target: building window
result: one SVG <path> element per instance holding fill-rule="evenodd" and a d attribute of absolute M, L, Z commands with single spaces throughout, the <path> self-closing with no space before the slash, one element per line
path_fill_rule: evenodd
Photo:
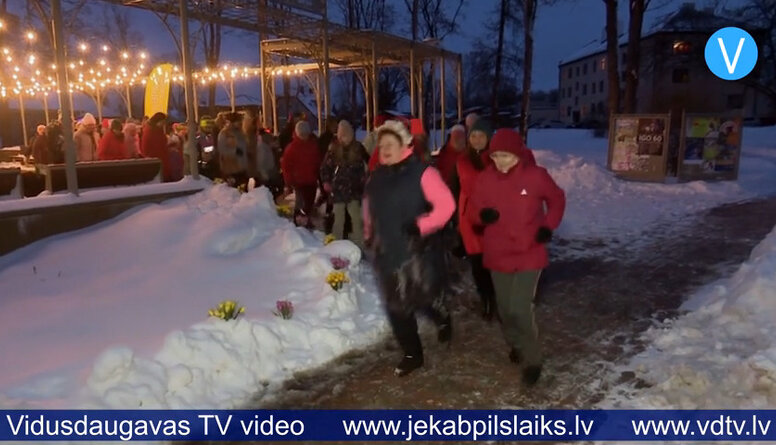
<path fill-rule="evenodd" d="M 605 71 L 606 69 L 606 57 L 602 57 L 600 60 L 600 67 L 601 71 Z"/>
<path fill-rule="evenodd" d="M 672 79 L 673 83 L 687 83 L 690 81 L 689 74 L 689 70 L 686 68 L 675 68 L 672 73 Z"/>
<path fill-rule="evenodd" d="M 591 94 L 596 94 L 596 84 L 594 81 L 591 85 Z"/>
<path fill-rule="evenodd" d="M 572 95 L 572 89 L 573 88 L 569 87 L 567 89 L 567 94 L 566 96 L 570 98 Z"/>
<path fill-rule="evenodd" d="M 597 66 L 596 61 L 593 61 L 591 65 L 592 65 L 592 71 L 594 74 L 597 70 Z"/>
<path fill-rule="evenodd" d="M 604 109 L 604 102 L 602 101 L 601 100 L 598 104 L 598 113 L 602 115 L 605 114 Z"/>
<path fill-rule="evenodd" d="M 582 87 L 582 95 L 587 95 L 587 84 L 583 84 Z"/>
<path fill-rule="evenodd" d="M 604 93 L 604 82 L 602 79 L 599 83 L 599 91 L 602 93 Z"/>
<path fill-rule="evenodd" d="M 571 79 L 573 74 L 573 70 L 570 66 L 568 70 L 568 78 Z"/>
<path fill-rule="evenodd" d="M 567 117 L 571 117 L 571 110 L 572 110 L 571 106 L 568 106 L 567 109 L 567 114 L 566 112 Z"/>
<path fill-rule="evenodd" d="M 586 75 L 587 73 L 587 63 L 584 63 L 582 67 L 583 75 Z"/>
<path fill-rule="evenodd" d="M 578 92 L 579 92 L 579 84 L 578 80 L 575 84 L 575 91 Z"/>
<path fill-rule="evenodd" d="M 735 94 L 727 96 L 727 108 L 740 109 L 744 108 L 744 98 L 743 94 Z"/>
<path fill-rule="evenodd" d="M 689 54 L 692 50 L 692 46 L 690 42 L 684 41 L 675 41 L 672 48 L 673 54 L 678 55 L 684 55 Z"/>
<path fill-rule="evenodd" d="M 575 99 L 575 106 L 578 106 L 579 104 L 579 96 L 576 96 Z"/>
<path fill-rule="evenodd" d="M 627 54 L 628 53 L 624 52 L 622 54 L 622 61 L 623 65 L 627 64 Z"/>
<path fill-rule="evenodd" d="M 580 75 L 580 68 L 578 65 L 576 68 L 576 76 L 579 77 Z"/>

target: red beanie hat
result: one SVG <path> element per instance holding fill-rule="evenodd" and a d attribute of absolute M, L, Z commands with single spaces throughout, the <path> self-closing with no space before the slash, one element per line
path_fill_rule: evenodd
<path fill-rule="evenodd" d="M 512 129 L 506 128 L 497 130 L 490 141 L 489 149 L 489 153 L 500 151 L 511 153 L 521 157 L 524 156 L 527 149 L 520 133 Z"/>

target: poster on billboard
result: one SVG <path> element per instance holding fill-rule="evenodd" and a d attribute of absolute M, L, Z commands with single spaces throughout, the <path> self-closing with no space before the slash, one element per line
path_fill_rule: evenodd
<path fill-rule="evenodd" d="M 668 137 L 670 119 L 670 115 L 613 115 L 610 122 L 610 135 L 608 161 L 610 170 L 623 178 L 650 181 L 661 181 L 665 180 Z"/>
<path fill-rule="evenodd" d="M 684 181 L 701 180 L 737 180 L 741 150 L 742 132 L 742 117 L 728 117 L 716 115 L 696 114 L 685 114 L 683 118 L 683 123 L 678 175 L 680 180 Z"/>

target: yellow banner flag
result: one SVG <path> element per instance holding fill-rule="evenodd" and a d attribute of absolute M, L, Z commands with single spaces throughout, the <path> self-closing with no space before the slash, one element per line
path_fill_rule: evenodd
<path fill-rule="evenodd" d="M 146 83 L 145 106 L 144 114 L 149 117 L 158 112 L 167 114 L 171 81 L 173 69 L 173 65 L 169 64 L 162 64 L 153 69 L 149 75 Z"/>

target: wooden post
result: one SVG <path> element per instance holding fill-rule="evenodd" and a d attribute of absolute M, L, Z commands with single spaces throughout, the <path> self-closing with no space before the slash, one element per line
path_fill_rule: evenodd
<path fill-rule="evenodd" d="M 371 81 L 372 89 L 372 112 L 373 120 L 378 115 L 379 109 L 378 99 L 379 91 L 379 69 L 377 56 L 376 49 L 376 42 L 373 37 L 372 44 L 372 83 Z"/>
<path fill-rule="evenodd" d="M 415 117 L 416 113 L 416 84 L 415 61 L 415 57 L 414 44 L 413 42 L 410 52 L 410 60 L 409 64 L 410 74 L 410 112 L 412 117 Z"/>
<path fill-rule="evenodd" d="M 26 146 L 28 145 L 28 135 L 26 123 L 25 108 L 23 96 L 23 92 L 19 92 L 19 96 L 20 114 L 23 133 L 23 145 Z"/>
<path fill-rule="evenodd" d="M 325 121 L 324 123 L 325 118 L 322 114 L 321 91 L 321 77 L 320 72 L 315 72 L 315 85 L 316 105 L 318 120 L 318 132 L 319 136 L 323 133 L 324 129 Z"/>
<path fill-rule="evenodd" d="M 445 94 L 446 90 L 445 86 L 446 68 L 445 59 L 443 55 L 440 59 L 440 97 L 441 119 L 441 130 L 442 134 L 441 143 L 444 143 L 445 138 L 446 124 L 446 99 Z"/>
<path fill-rule="evenodd" d="M 102 125 L 103 116 L 102 112 L 101 93 L 101 91 L 99 85 L 97 85 L 96 88 L 96 98 L 97 112 L 98 114 L 97 125 L 99 129 Z"/>
<path fill-rule="evenodd" d="M 72 93 L 70 93 L 70 101 L 64 101 L 60 104 L 62 111 L 62 135 L 64 140 L 63 147 L 65 155 L 67 188 L 69 193 L 76 195 L 78 194 L 77 176 L 75 166 L 76 159 L 75 148 L 73 137 L 73 120 Z M 69 87 L 67 75 L 67 62 L 65 52 L 65 41 L 63 33 L 63 24 L 61 6 L 60 0 L 51 0 L 52 19 L 54 31 L 55 61 L 57 73 L 57 84 L 62 88 Z"/>
<path fill-rule="evenodd" d="M 458 121 L 460 122 L 464 119 L 463 114 L 463 84 L 462 61 L 462 56 L 458 55 L 456 70 L 457 70 L 457 103 Z"/>
<path fill-rule="evenodd" d="M 43 104 L 44 106 L 45 122 L 47 126 L 50 121 L 49 108 L 48 103 L 47 92 L 43 91 Z"/>
<path fill-rule="evenodd" d="M 76 119 L 75 118 L 75 113 L 73 95 L 73 91 L 71 90 L 69 84 L 68 86 L 69 91 L 68 94 L 69 105 L 70 111 L 71 123 L 74 123 Z M 63 110 L 63 114 L 64 116 L 64 112 Z"/>
<path fill-rule="evenodd" d="M 230 103 L 231 111 L 234 113 L 236 110 L 235 101 L 234 80 L 233 78 L 232 78 L 229 85 L 230 89 Z"/>
<path fill-rule="evenodd" d="M 188 137 L 186 141 L 185 151 L 188 155 L 189 166 L 187 170 L 194 180 L 199 180 L 198 161 L 199 153 L 197 152 L 196 143 L 197 122 L 195 120 L 195 108 L 193 88 L 192 59 L 190 41 L 188 11 L 187 0 L 179 0 L 181 31 L 182 61 L 184 76 L 184 87 L 186 103 Z"/>
<path fill-rule="evenodd" d="M 194 106 L 194 112 L 195 120 L 197 123 L 197 127 L 199 124 L 199 102 L 198 95 L 197 82 L 193 80 L 192 83 L 192 91 Z"/>
<path fill-rule="evenodd" d="M 276 82 L 274 78 L 272 78 L 271 87 L 271 99 L 273 119 L 273 130 L 275 135 L 278 135 L 279 132 L 278 127 L 277 101 L 276 86 Z"/>
<path fill-rule="evenodd" d="M 261 119 L 263 128 L 267 128 L 267 113 L 269 108 L 266 102 L 266 87 L 267 89 L 266 81 L 265 56 L 262 43 L 260 39 L 259 45 L 260 57 L 260 84 L 261 112 L 262 114 Z"/>
<path fill-rule="evenodd" d="M 364 69 L 364 100 L 366 120 L 366 128 L 368 132 L 374 131 L 374 120 L 375 116 L 372 115 L 371 88 L 371 76 L 369 70 L 366 66 Z"/>
<path fill-rule="evenodd" d="M 126 88 L 127 102 L 127 108 L 128 118 L 132 118 L 132 108 L 131 89 L 131 85 L 127 84 Z"/>
<path fill-rule="evenodd" d="M 323 40 L 322 44 L 323 56 L 324 92 L 325 117 L 329 117 L 331 108 L 330 87 L 329 57 L 328 34 L 327 0 L 323 0 Z"/>
<path fill-rule="evenodd" d="M 418 113 L 417 117 L 423 121 L 424 119 L 424 79 L 423 66 L 423 62 L 420 63 L 419 70 L 418 77 L 419 75 L 418 90 Z"/>

